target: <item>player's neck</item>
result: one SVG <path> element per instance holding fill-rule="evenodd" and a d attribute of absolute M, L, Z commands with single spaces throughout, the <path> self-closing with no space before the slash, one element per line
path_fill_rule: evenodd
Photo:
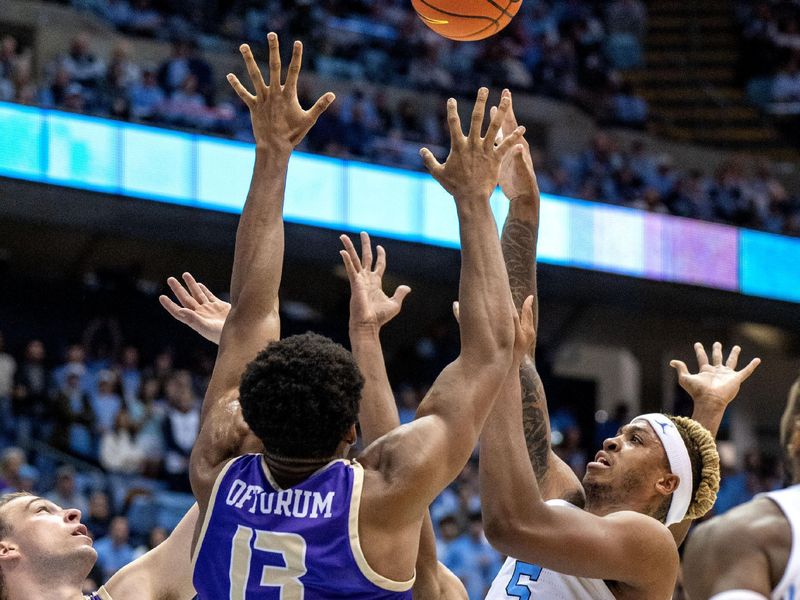
<path fill-rule="evenodd" d="M 61 581 L 53 581 L 54 577 L 31 576 L 24 575 L 5 579 L 8 590 L 8 600 L 29 600 L 33 598 L 40 600 L 83 600 L 81 589 L 82 581 L 67 582 Z"/>
<path fill-rule="evenodd" d="M 283 488 L 288 488 L 301 483 L 332 462 L 335 458 L 330 458 L 315 460 L 297 460 L 280 457 L 264 455 L 264 460 L 272 476 L 279 485 Z"/>
<path fill-rule="evenodd" d="M 605 516 L 616 512 L 625 511 L 633 511 L 648 515 L 652 514 L 651 508 L 647 502 L 637 502 L 628 494 L 624 499 L 613 493 L 609 493 L 609 490 L 597 489 L 587 486 L 586 491 L 586 501 L 583 509 L 597 516 Z"/>

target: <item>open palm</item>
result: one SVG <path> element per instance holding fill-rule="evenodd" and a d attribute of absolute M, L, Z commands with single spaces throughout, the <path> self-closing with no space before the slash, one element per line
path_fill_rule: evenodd
<path fill-rule="evenodd" d="M 678 373 L 678 381 L 680 386 L 694 398 L 702 397 L 719 403 L 725 406 L 731 402 L 737 395 L 741 385 L 755 370 L 761 362 L 759 358 L 754 359 L 740 371 L 736 371 L 741 348 L 735 345 L 723 365 L 723 358 L 722 347 L 719 342 L 715 342 L 712 349 L 712 358 L 710 362 L 702 343 L 695 343 L 694 348 L 696 353 L 699 369 L 697 373 L 690 373 L 685 363 L 674 359 L 670 364 Z"/>
<path fill-rule="evenodd" d="M 362 232 L 360 236 L 362 248 L 362 255 L 360 259 L 351 239 L 344 234 L 340 238 L 345 249 L 340 252 L 347 272 L 351 287 L 350 320 L 351 326 L 381 327 L 399 314 L 404 299 L 411 290 L 407 285 L 399 286 L 391 298 L 382 290 L 382 279 L 386 266 L 386 253 L 382 246 L 377 246 L 377 258 L 374 265 L 371 243 L 368 233 Z"/>
<path fill-rule="evenodd" d="M 211 342 L 219 344 L 221 333 L 226 319 L 231 308 L 230 304 L 218 298 L 203 284 L 197 282 L 191 274 L 187 272 L 182 275 L 186 288 L 174 277 L 170 277 L 167 282 L 180 304 L 176 303 L 166 295 L 160 295 L 159 300 L 162 305 L 173 318 L 185 324 Z"/>

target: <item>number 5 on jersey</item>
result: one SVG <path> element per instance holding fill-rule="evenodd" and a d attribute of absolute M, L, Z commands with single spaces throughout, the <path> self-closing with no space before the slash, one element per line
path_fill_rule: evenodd
<path fill-rule="evenodd" d="M 307 573 L 305 561 L 306 553 L 306 542 L 301 536 L 291 533 L 282 533 L 257 530 L 239 525 L 232 542 L 230 574 L 230 600 L 244 600 L 248 599 L 247 588 L 251 566 L 253 550 L 281 555 L 286 567 L 263 566 L 259 585 L 267 587 L 280 587 L 280 600 L 304 600 L 304 586 L 299 579 Z M 254 534 L 255 539 L 251 545 Z"/>
<path fill-rule="evenodd" d="M 509 583 L 506 588 L 506 592 L 510 598 L 517 598 L 521 600 L 529 600 L 532 596 L 531 586 L 538 580 L 542 571 L 541 567 L 518 561 L 515 566 L 514 572 Z"/>

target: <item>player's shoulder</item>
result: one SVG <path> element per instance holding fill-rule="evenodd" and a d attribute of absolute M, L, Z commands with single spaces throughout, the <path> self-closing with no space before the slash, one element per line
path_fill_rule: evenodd
<path fill-rule="evenodd" d="M 669 560 L 678 564 L 678 554 L 673 535 L 666 525 L 652 517 L 635 511 L 626 510 L 612 513 L 602 518 L 616 524 L 616 531 L 624 532 L 629 541 L 637 544 L 658 560 Z"/>
<path fill-rule="evenodd" d="M 693 560 L 711 556 L 732 558 L 738 555 L 762 551 L 774 545 L 785 537 L 787 521 L 779 507 L 766 497 L 760 497 L 736 507 L 719 516 L 715 517 L 697 525 L 688 539 L 686 551 L 689 559 Z"/>

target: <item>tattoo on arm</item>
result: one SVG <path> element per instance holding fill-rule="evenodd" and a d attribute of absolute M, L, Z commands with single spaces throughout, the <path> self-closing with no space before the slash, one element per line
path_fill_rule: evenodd
<path fill-rule="evenodd" d="M 543 384 L 532 360 L 525 360 L 520 367 L 520 377 L 522 392 L 523 425 L 528 452 L 537 480 L 541 486 L 548 475 L 550 464 L 549 456 L 551 452 L 549 418 Z"/>
<path fill-rule="evenodd" d="M 501 240 L 504 257 L 514 304 L 519 309 L 527 296 L 537 294 L 536 271 L 536 245 L 538 228 L 531 222 L 510 216 L 506 221 L 504 226 Z M 534 302 L 534 322 L 538 321 L 538 303 Z"/>

